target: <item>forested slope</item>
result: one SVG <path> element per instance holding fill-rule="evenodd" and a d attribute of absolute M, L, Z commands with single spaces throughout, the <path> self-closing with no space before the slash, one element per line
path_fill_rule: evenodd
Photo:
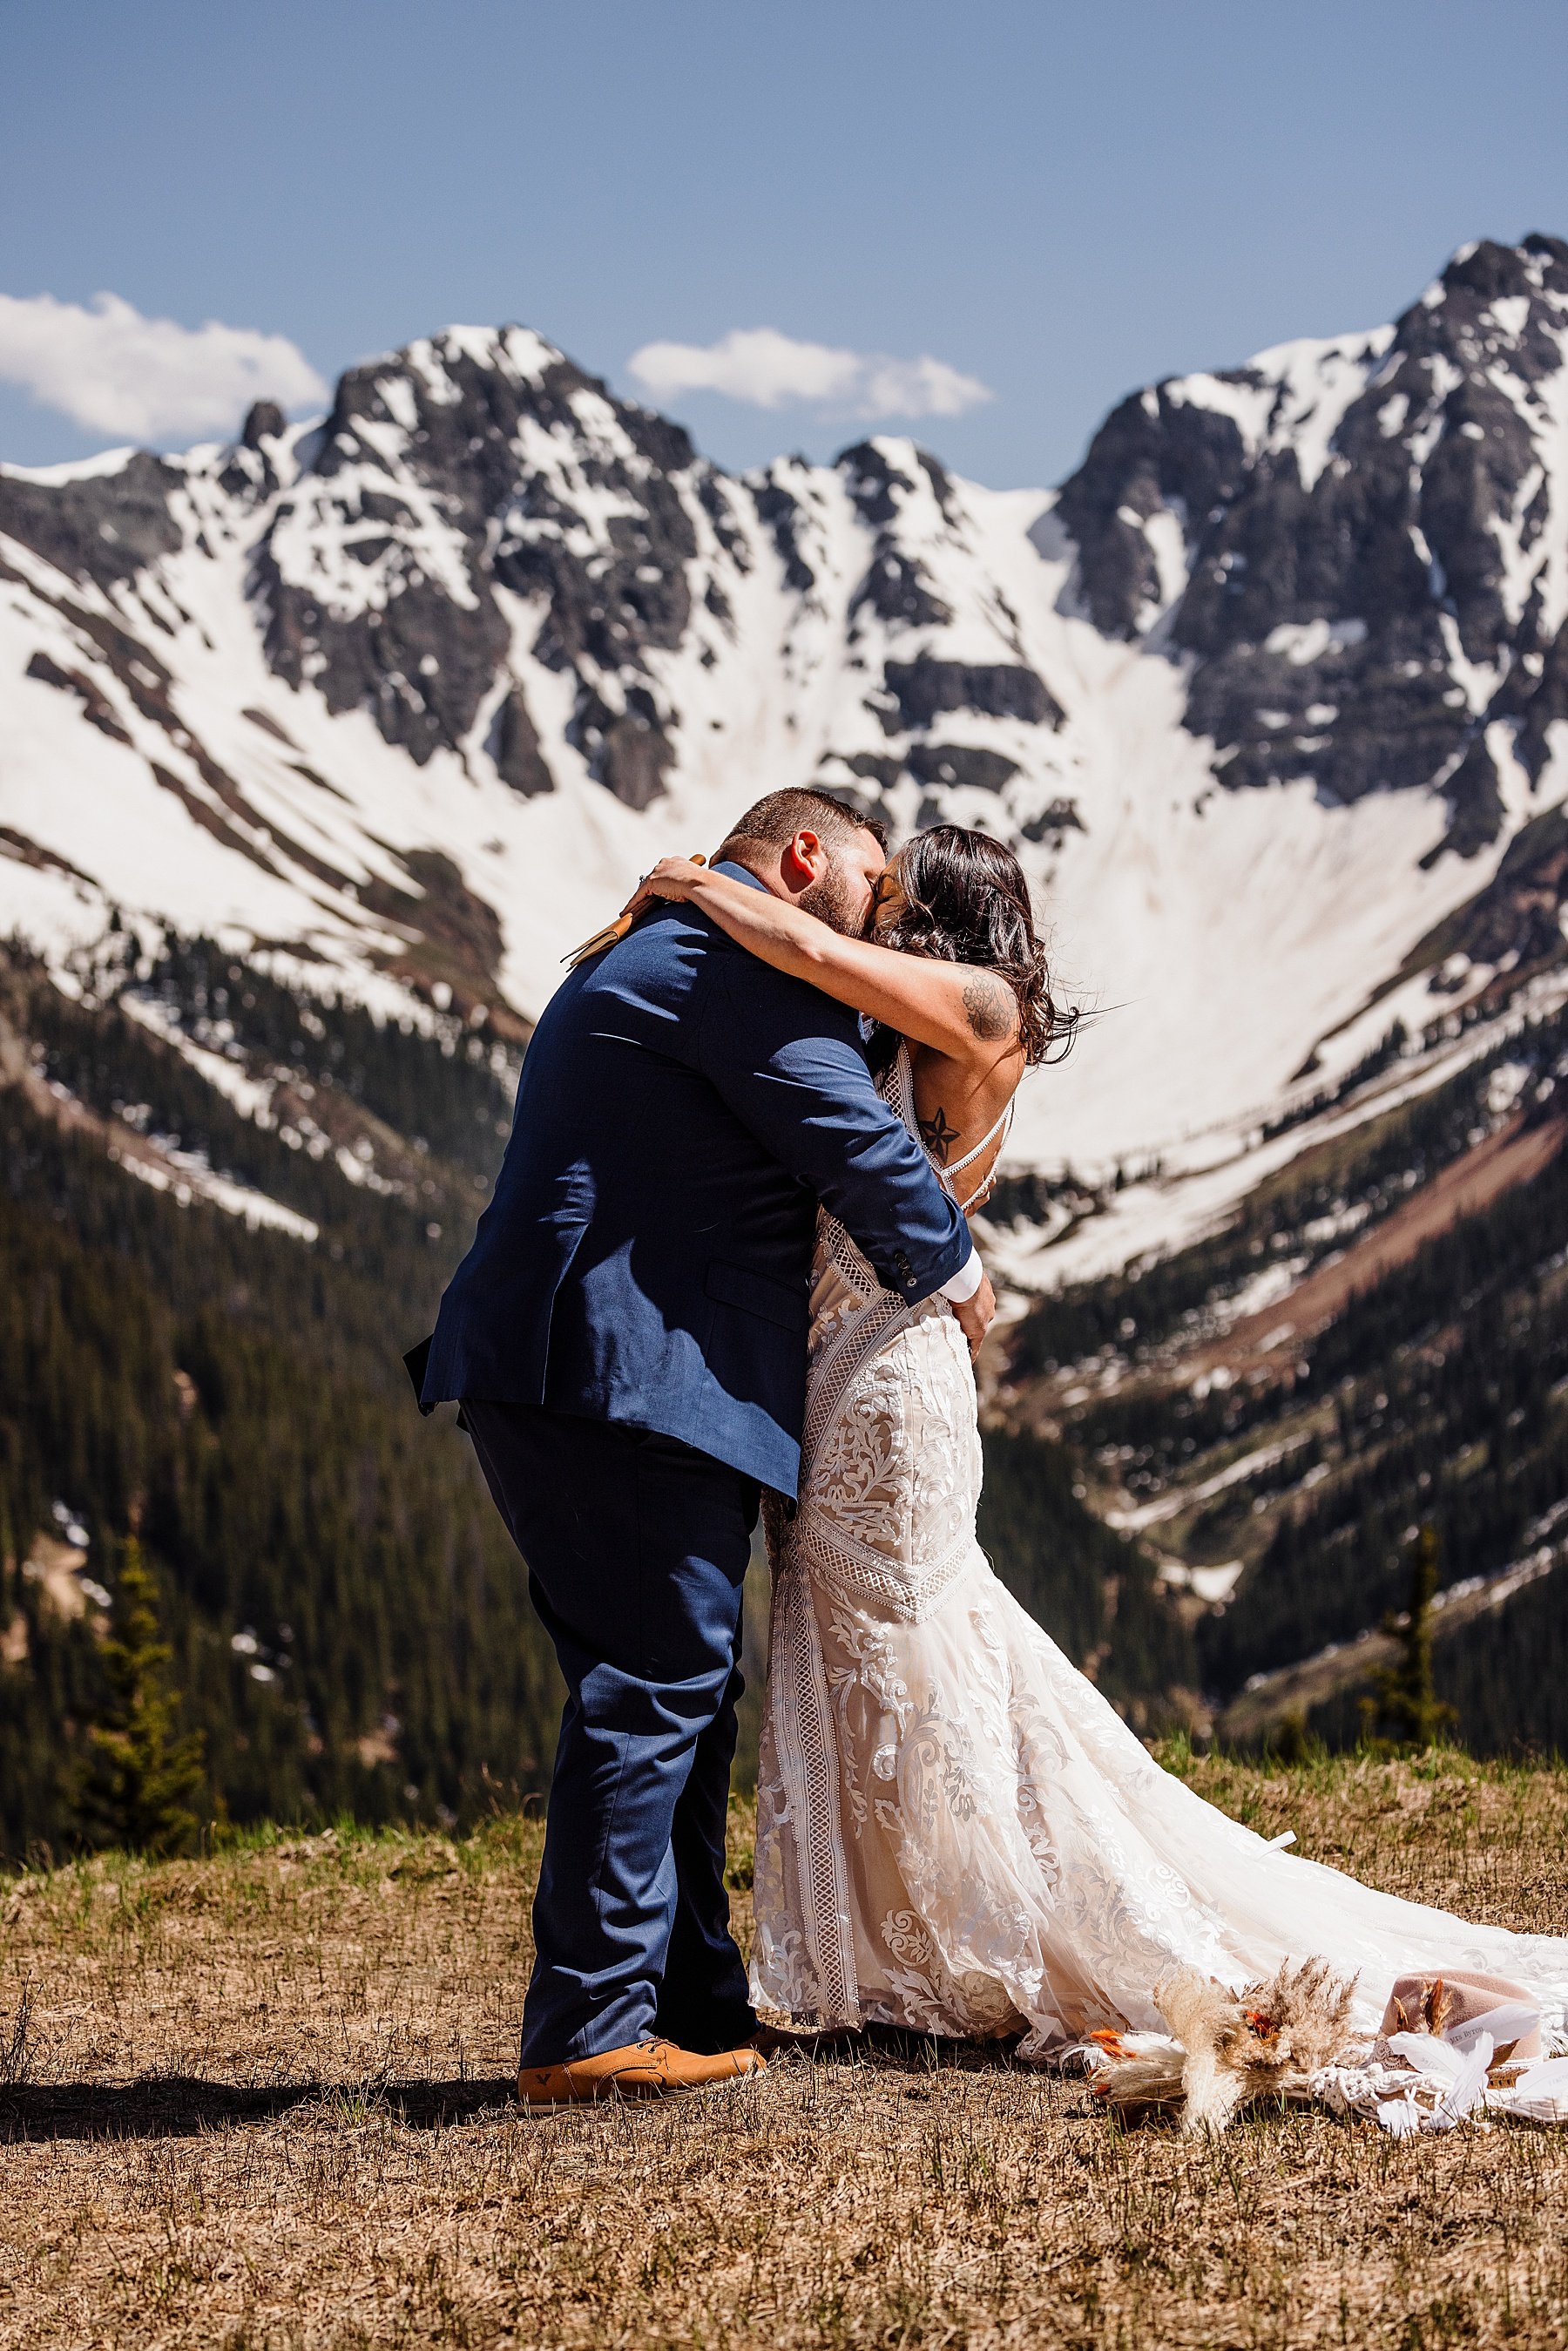
<path fill-rule="evenodd" d="M 1010 1417 L 1061 1432 L 1094 1509 L 1155 1552 L 1192 1628 L 1201 1685 L 1222 1729 L 1236 1701 L 1252 1728 L 1268 1718 L 1270 1687 L 1339 1744 L 1358 1736 L 1366 1680 L 1354 1645 L 1405 1606 L 1415 1530 L 1430 1521 L 1442 1545 L 1435 1672 L 1462 1739 L 1477 1749 L 1568 1749 L 1568 1177 L 1561 1081 L 1568 1063 L 1568 1013 L 1542 1016 L 1445 1084 L 1311 1154 L 1253 1197 L 1239 1218 L 1212 1240 L 1105 1283 L 1045 1301 L 1017 1333 Z M 1285 1670 L 1316 1656 L 1322 1667 L 1311 1688 Z M 1443 1222 L 1445 1194 L 1467 1212 Z"/>
<path fill-rule="evenodd" d="M 22 1038 L 54 1110 L 98 1106 L 123 1132 L 123 1114 L 317 1224 L 314 1245 L 135 1180 L 109 1159 L 100 1132 L 40 1111 L 21 1083 L 0 1089 L 0 1838 L 7 1851 L 71 1840 L 67 1782 L 83 1723 L 101 1698 L 99 1609 L 85 1585 L 112 1591 L 121 1543 L 135 1522 L 157 1573 L 187 1719 L 204 1733 L 213 1802 L 237 1817 L 461 1813 L 544 1783 L 554 1740 L 555 1671 L 527 1606 L 521 1573 L 462 1438 L 417 1416 L 398 1355 L 425 1327 L 472 1219 L 472 1164 L 493 1161 L 505 1093 L 492 1071 L 268 986 L 255 972 L 236 975 L 234 1012 L 294 1065 L 318 1104 L 334 1071 L 341 1097 L 394 1112 L 429 1149 L 408 1155 L 430 1170 L 406 1196 L 349 1185 L 330 1162 L 244 1118 L 117 1005 L 74 1006 L 14 957 L 4 998 L 11 1041 Z"/>
<path fill-rule="evenodd" d="M 99 993 L 68 998 L 18 949 L 0 973 L 0 1853 L 72 1844 L 71 1776 L 103 1689 L 100 1643 L 125 1535 L 136 1525 L 157 1578 L 186 1721 L 204 1735 L 209 1807 L 242 1819 L 472 1817 L 546 1785 L 559 1701 L 554 1665 L 526 1599 L 524 1574 L 450 1413 L 421 1420 L 399 1358 L 425 1329 L 498 1164 L 516 1061 L 472 1034 L 425 1035 L 306 995 L 196 942 L 100 975 Z M 1014 1590 L 1141 1719 L 1162 1716 L 1164 1685 L 1193 1679 L 1190 1637 L 1154 1593 L 1148 1563 L 1083 1510 L 1065 1456 L 1032 1437 L 996 1438 L 981 1532 Z M 296 1229 L 254 1228 L 202 1195 L 216 1183 L 250 1211 L 297 1218 Z"/>

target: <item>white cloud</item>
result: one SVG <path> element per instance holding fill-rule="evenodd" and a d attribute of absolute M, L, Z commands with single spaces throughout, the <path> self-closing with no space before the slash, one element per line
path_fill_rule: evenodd
<path fill-rule="evenodd" d="M 664 402 L 695 391 L 710 391 L 769 410 L 792 402 L 815 403 L 867 419 L 887 416 L 954 416 L 993 397 L 983 382 L 929 356 L 905 360 L 799 340 L 768 328 L 732 331 L 707 347 L 662 341 L 643 345 L 629 360 L 630 371 L 649 394 Z"/>
<path fill-rule="evenodd" d="M 88 431 L 138 443 L 214 432 L 235 434 L 249 404 L 259 397 L 275 400 L 286 409 L 321 402 L 327 388 L 296 346 L 285 337 L 210 321 L 192 330 L 168 319 L 148 319 L 115 294 L 99 293 L 88 308 L 43 295 L 23 299 L 0 294 L 0 379 L 20 386 Z"/>

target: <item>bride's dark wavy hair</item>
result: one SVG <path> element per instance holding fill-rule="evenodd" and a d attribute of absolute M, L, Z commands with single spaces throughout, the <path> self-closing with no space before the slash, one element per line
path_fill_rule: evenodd
<path fill-rule="evenodd" d="M 1016 858 L 1005 845 L 981 831 L 940 824 L 913 836 L 896 856 L 897 877 L 906 903 L 895 920 L 876 934 L 879 943 L 911 954 L 953 961 L 993 971 L 1010 987 L 1017 1001 L 1022 1047 L 1029 1067 L 1061 1058 L 1070 1048 L 1080 1017 L 1078 1010 L 1059 1006 L 1053 997 L 1046 955 L 1036 933 L 1028 883 Z"/>

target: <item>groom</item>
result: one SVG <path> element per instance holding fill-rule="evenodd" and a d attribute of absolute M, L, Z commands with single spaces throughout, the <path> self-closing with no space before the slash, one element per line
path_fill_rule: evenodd
<path fill-rule="evenodd" d="M 664 904 L 567 978 L 545 1010 L 525 1058 L 513 1130 L 492 1201 L 442 1301 L 422 1378 L 421 1406 L 458 1399 L 493 1499 L 521 1552 L 567 1687 L 534 1917 L 536 1959 L 524 2006 L 519 2095 L 530 2105 L 691 2089 L 760 2069 L 744 1970 L 729 1928 L 723 1867 L 729 1773 L 734 1748 L 742 1593 L 762 1486 L 793 1498 L 797 1488 L 806 1364 L 809 1270 L 818 1201 L 840 1218 L 887 1287 L 912 1303 L 944 1290 L 975 1345 L 995 1308 L 962 1219 L 903 1125 L 876 1094 L 852 1012 L 747 955 L 694 908 Z M 879 832 L 826 794 L 797 789 L 771 794 L 742 816 L 715 861 L 727 872 L 858 935 L 884 860 Z"/>

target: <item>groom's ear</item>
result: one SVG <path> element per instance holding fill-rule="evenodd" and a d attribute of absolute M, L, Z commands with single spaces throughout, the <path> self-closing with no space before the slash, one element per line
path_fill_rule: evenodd
<path fill-rule="evenodd" d="M 783 852 L 781 861 L 782 876 L 787 887 L 798 892 L 807 888 L 819 878 L 827 862 L 827 854 L 818 834 L 810 829 L 803 829 L 794 834 Z"/>

